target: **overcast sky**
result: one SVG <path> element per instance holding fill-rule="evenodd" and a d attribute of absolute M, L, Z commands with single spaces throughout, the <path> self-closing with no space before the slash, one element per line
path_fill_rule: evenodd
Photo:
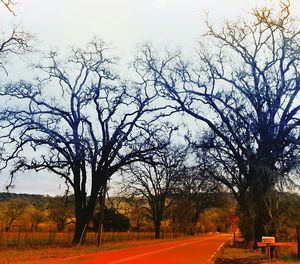
<path fill-rule="evenodd" d="M 36 34 L 40 42 L 44 45 L 50 47 L 63 47 L 73 45 L 81 45 L 85 43 L 94 36 L 98 36 L 112 43 L 124 52 L 131 52 L 134 48 L 136 43 L 150 40 L 155 44 L 166 46 L 173 45 L 193 46 L 195 41 L 199 38 L 204 30 L 204 26 L 205 13 L 208 12 L 210 20 L 215 23 L 219 23 L 225 19 L 230 19 L 245 15 L 245 11 L 248 11 L 255 6 L 265 2 L 266 1 L 244 0 L 22 0 L 18 0 L 19 4 L 15 8 L 18 17 L 14 18 L 3 8 L 1 8 L 1 25 L 10 25 L 11 22 L 20 23 L 27 29 Z"/>
<path fill-rule="evenodd" d="M 205 30 L 204 22 L 207 11 L 210 21 L 215 24 L 219 24 L 226 19 L 234 19 L 245 16 L 247 12 L 257 5 L 261 5 L 267 1 L 243 0 L 18 0 L 18 4 L 14 9 L 18 16 L 14 17 L 0 5 L 0 31 L 9 30 L 12 24 L 19 24 L 37 36 L 40 49 L 58 48 L 63 49 L 72 46 L 82 46 L 95 36 L 99 37 L 108 42 L 118 49 L 120 54 L 128 57 L 133 54 L 137 44 L 150 40 L 157 47 L 183 47 L 187 51 L 193 48 Z M 15 183 L 16 185 L 15 192 L 51 194 L 61 193 L 64 188 L 63 184 L 58 180 L 57 176 L 46 176 L 46 174 L 34 175 L 36 173 L 28 173 L 28 175 L 20 175 Z M 8 176 L 1 174 L 0 179 L 0 193 L 4 188 Z M 299 1 L 295 0 L 292 10 L 297 14 L 299 10 Z M 275 4 L 275 1 L 268 1 Z"/>

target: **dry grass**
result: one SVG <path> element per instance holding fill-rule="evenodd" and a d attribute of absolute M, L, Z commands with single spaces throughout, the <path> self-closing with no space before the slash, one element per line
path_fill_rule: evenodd
<path fill-rule="evenodd" d="M 228 246 L 224 248 L 224 249 L 217 257 L 215 261 L 216 264 L 223 263 L 246 263 L 244 264 L 253 263 L 260 263 L 260 261 L 266 258 L 265 254 L 262 254 L 260 250 L 258 249 L 256 250 L 244 248 L 235 248 L 231 246 Z"/>
<path fill-rule="evenodd" d="M 103 245 L 99 248 L 95 246 L 97 239 L 97 234 L 94 232 L 88 232 L 86 239 L 87 245 L 83 245 L 77 248 L 71 244 L 72 234 L 69 232 L 60 233 L 51 231 L 52 232 L 20 232 L 13 231 L 9 232 L 2 232 L 0 236 L 0 264 L 5 263 L 39 263 L 42 261 L 49 259 L 59 259 L 93 253 L 101 251 L 125 248 L 138 246 L 140 245 L 154 243 L 154 232 L 104 232 L 103 241 Z M 166 240 L 169 240 L 170 236 L 166 235 Z M 178 234 L 173 234 L 174 239 Z"/>
<path fill-rule="evenodd" d="M 0 252 L 0 264 L 15 263 L 29 263 L 39 263 L 42 261 L 66 258 L 69 257 L 78 256 L 86 254 L 109 250 L 114 250 L 133 247 L 140 246 L 157 242 L 155 241 L 143 240 L 145 241 L 135 241 L 115 243 L 109 243 L 105 244 L 99 248 L 93 245 L 83 245 L 78 248 L 74 246 L 66 247 L 57 247 L 53 246 L 49 247 L 29 248 L 25 248 L 19 249 L 15 248 L 1 249 Z"/>
<path fill-rule="evenodd" d="M 17 232 L 19 231 L 0 232 L 0 248 L 7 248 L 16 247 L 21 248 L 41 246 L 49 246 L 53 245 L 58 246 L 68 246 L 72 244 L 73 233 L 71 231 L 67 232 L 57 232 L 52 230 L 46 231 L 41 231 L 35 232 L 27 230 L 28 231 Z M 103 232 L 103 240 L 105 243 L 110 242 L 133 241 L 133 240 L 154 239 L 154 232 Z M 86 239 L 86 244 L 95 244 L 97 240 L 97 232 L 87 232 Z M 166 238 L 170 237 L 170 233 L 166 233 Z"/>
<path fill-rule="evenodd" d="M 237 238 L 236 246 L 228 245 L 220 251 L 215 259 L 215 264 L 239 264 L 237 263 L 245 264 L 268 263 L 280 264 L 283 263 L 300 263 L 300 261 L 296 262 L 296 258 L 291 256 L 295 255 L 295 248 L 291 247 L 279 247 L 277 250 L 278 255 L 280 260 L 275 260 L 271 262 L 268 262 L 266 253 L 262 253 L 260 249 L 253 249 L 248 245 L 246 245 L 241 237 Z"/>

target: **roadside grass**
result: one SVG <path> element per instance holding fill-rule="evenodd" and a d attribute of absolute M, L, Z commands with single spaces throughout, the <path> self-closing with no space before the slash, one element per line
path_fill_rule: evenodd
<path fill-rule="evenodd" d="M 259 263 L 266 258 L 265 254 L 261 253 L 260 249 L 255 250 L 247 248 L 245 248 L 242 244 L 235 247 L 234 247 L 230 245 L 225 246 L 221 252 L 216 256 L 215 260 L 215 264 L 223 264 L 236 263 L 250 264 Z"/>
<path fill-rule="evenodd" d="M 9 248 L 0 250 L 0 263 L 36 263 L 40 261 L 44 261 L 50 259 L 58 259 L 66 258 L 72 256 L 76 256 L 108 250 L 115 250 L 124 248 L 135 247 L 138 243 L 142 244 L 141 240 L 139 242 L 128 242 L 112 243 L 108 243 L 100 247 L 100 248 L 94 245 L 83 245 L 79 247 L 73 246 L 64 247 L 60 246 L 54 246 L 30 248 Z M 146 243 L 151 241 L 147 241 Z"/>
<path fill-rule="evenodd" d="M 47 261 L 72 257 L 104 251 L 111 250 L 115 250 L 140 246 L 156 243 L 158 241 L 152 240 L 141 240 L 139 241 L 128 241 L 107 243 L 102 245 L 100 248 L 94 245 L 81 245 L 80 247 L 72 246 L 63 247 L 61 246 L 42 246 L 34 248 L 4 248 L 0 249 L 0 264 L 20 263 L 24 264 L 39 263 L 43 261 Z M 165 241 L 169 240 L 161 240 L 161 242 Z"/>
<path fill-rule="evenodd" d="M 214 264 L 247 264 L 270 263 L 300 263 L 300 261 L 297 257 L 293 248 L 284 248 L 277 251 L 279 258 L 270 262 L 267 261 L 267 257 L 266 253 L 262 253 L 260 249 L 252 249 L 248 244 L 244 243 L 242 238 L 238 237 L 236 242 L 234 246 L 228 243 L 219 251 L 214 260 Z"/>
<path fill-rule="evenodd" d="M 293 256 L 280 256 L 279 259 L 285 263 L 300 263 L 300 259 L 297 258 L 296 254 L 291 255 Z"/>

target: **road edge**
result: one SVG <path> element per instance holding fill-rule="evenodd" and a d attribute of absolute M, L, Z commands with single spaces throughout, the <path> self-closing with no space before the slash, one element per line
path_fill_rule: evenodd
<path fill-rule="evenodd" d="M 228 241 L 226 241 L 222 243 L 217 249 L 217 251 L 216 249 L 210 258 L 209 257 L 208 263 L 214 263 L 214 260 L 217 254 L 222 250 L 223 250 L 223 248 L 227 245 Z"/>

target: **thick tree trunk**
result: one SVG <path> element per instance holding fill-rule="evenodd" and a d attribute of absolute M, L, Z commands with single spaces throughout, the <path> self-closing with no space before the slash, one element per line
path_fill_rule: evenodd
<path fill-rule="evenodd" d="M 264 235 L 274 235 L 274 230 L 272 222 L 272 208 L 273 210 L 271 197 L 274 184 L 274 166 L 273 161 L 268 154 L 270 149 L 265 149 L 267 145 L 266 144 L 259 147 L 257 156 L 252 162 L 252 164 L 249 170 L 249 173 L 247 177 L 249 186 L 248 191 L 244 193 L 243 204 L 242 208 L 245 212 L 245 216 L 249 218 L 250 229 L 248 232 L 248 236 L 254 243 L 254 247 L 256 246 L 256 242 L 261 241 L 261 237 Z"/>
<path fill-rule="evenodd" d="M 272 220 L 272 209 L 273 209 L 271 196 L 273 187 L 272 182 L 272 175 L 268 175 L 268 168 L 260 167 L 264 168 L 257 174 L 256 182 L 255 180 L 250 188 L 251 195 L 252 201 L 255 206 L 255 242 L 260 241 L 263 235 L 274 235 L 274 230 Z"/>
<path fill-rule="evenodd" d="M 91 221 L 95 206 L 91 204 L 86 207 L 84 211 L 83 209 L 82 212 L 76 216 L 75 230 L 74 234 L 73 241 L 74 244 L 83 243 L 85 242 L 86 234 L 90 221 Z"/>
<path fill-rule="evenodd" d="M 163 217 L 164 207 L 160 205 L 164 205 L 164 200 L 159 202 L 161 202 L 161 203 L 157 205 L 157 204 L 152 205 L 152 213 L 153 221 L 155 228 L 155 239 L 159 239 L 160 238 L 160 234 L 161 222 Z"/>
<path fill-rule="evenodd" d="M 237 213 L 239 218 L 239 228 L 246 242 L 247 241 L 248 242 L 252 240 L 253 241 L 254 214 L 253 205 L 250 200 L 249 195 L 249 193 L 244 193 L 239 197 L 238 202 L 238 209 Z"/>
<path fill-rule="evenodd" d="M 98 198 L 99 192 L 101 187 L 106 186 L 107 179 L 107 175 L 103 173 L 94 173 L 92 176 L 92 183 L 90 195 L 88 201 L 87 200 L 85 189 L 87 187 L 80 182 L 80 169 L 76 168 L 78 169 L 74 169 L 74 185 L 75 207 L 75 215 L 76 221 L 75 226 L 75 230 L 73 238 L 73 243 L 76 244 L 85 243 L 86 232 L 89 224 L 92 218 L 94 211 Z"/>
<path fill-rule="evenodd" d="M 81 243 L 79 242 L 84 242 L 85 238 L 85 234 L 86 230 L 88 224 L 87 221 L 84 221 L 83 216 L 79 217 L 77 215 L 76 219 L 75 228 L 73 239 L 73 243 L 76 244 Z"/>
<path fill-rule="evenodd" d="M 74 236 L 73 239 L 73 243 L 75 244 L 84 243 L 85 241 L 86 232 L 89 224 L 92 218 L 93 214 L 96 204 L 98 195 L 98 191 L 94 188 L 91 192 L 91 197 L 90 195 L 88 203 L 86 206 L 82 204 L 79 204 L 83 201 L 79 197 L 77 202 L 77 198 L 75 194 L 75 215 L 76 219 Z"/>
<path fill-rule="evenodd" d="M 265 184 L 261 174 L 253 180 L 248 192 L 244 194 L 244 196 L 239 202 L 239 215 L 240 221 L 239 225 L 243 235 L 246 241 L 252 241 L 255 249 L 257 242 L 261 241 L 263 235 L 274 235 L 274 229 L 272 223 L 272 209 L 271 192 L 272 186 Z"/>
<path fill-rule="evenodd" d="M 155 221 L 155 239 L 159 239 L 160 237 L 160 233 L 161 229 L 160 231 L 161 225 L 161 221 L 157 221 L 156 223 Z"/>

